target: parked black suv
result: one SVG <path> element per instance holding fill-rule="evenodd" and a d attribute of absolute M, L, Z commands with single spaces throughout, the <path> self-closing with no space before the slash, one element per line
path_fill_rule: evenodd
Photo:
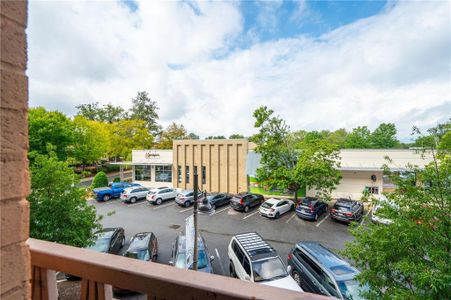
<path fill-rule="evenodd" d="M 354 277 L 360 272 L 335 254 L 317 242 L 304 241 L 296 244 L 289 253 L 287 258 L 289 272 L 294 279 L 301 287 L 304 291 L 323 295 L 332 296 L 340 299 L 355 300 L 363 299 L 359 294 L 360 291 L 367 289 L 367 286 L 361 287 Z"/>
<path fill-rule="evenodd" d="M 353 200 L 340 198 L 336 202 L 333 207 L 331 211 L 331 218 L 335 220 L 344 222 L 349 223 L 353 221 L 360 221 L 363 215 L 364 209 L 363 203 Z"/>
<path fill-rule="evenodd" d="M 233 197 L 230 202 L 231 207 L 236 210 L 241 211 L 248 212 L 251 207 L 257 206 L 263 203 L 264 202 L 264 198 L 261 194 L 241 193 L 243 194 L 238 194 Z"/>

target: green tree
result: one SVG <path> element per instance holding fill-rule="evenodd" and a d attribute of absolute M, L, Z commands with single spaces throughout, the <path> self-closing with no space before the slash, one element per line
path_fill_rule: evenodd
<path fill-rule="evenodd" d="M 82 116 L 88 120 L 105 122 L 110 123 L 116 122 L 128 118 L 127 114 L 123 108 L 119 106 L 115 106 L 109 103 L 100 107 L 98 101 L 93 103 L 83 104 L 76 106 L 77 110 L 78 110 L 77 115 Z"/>
<path fill-rule="evenodd" d="M 154 141 L 153 137 L 149 132 L 144 121 L 135 119 L 128 120 L 121 120 L 112 124 L 109 126 L 110 136 L 110 157 L 113 157 L 127 159 L 131 159 L 131 153 L 133 149 L 148 149 L 152 147 Z"/>
<path fill-rule="evenodd" d="M 365 126 L 358 126 L 357 128 L 353 128 L 352 132 L 350 132 L 347 136 L 344 144 L 345 148 L 353 148 L 360 149 L 371 148 L 371 139 L 370 141 L 371 134 L 370 130 Z"/>
<path fill-rule="evenodd" d="M 147 92 L 142 91 L 137 93 L 137 94 L 132 100 L 132 107 L 130 113 L 130 118 L 144 121 L 147 129 L 154 135 L 159 134 L 161 130 L 161 126 L 156 123 L 159 118 L 157 111 L 159 108 L 156 103 L 156 102 L 151 100 Z"/>
<path fill-rule="evenodd" d="M 382 123 L 370 134 L 370 142 L 372 147 L 375 148 L 382 149 L 395 148 L 399 143 L 396 137 L 397 130 L 395 124 L 391 123 Z"/>
<path fill-rule="evenodd" d="M 335 169 L 339 166 L 338 155 L 338 147 L 322 140 L 320 134 L 316 133 L 307 133 L 308 137 L 300 137 L 300 131 L 296 134 L 292 134 L 289 129 L 284 120 L 277 116 L 273 116 L 274 111 L 264 106 L 255 110 L 253 115 L 256 120 L 254 126 L 259 129 L 259 132 L 253 136 L 252 141 L 256 143 L 256 152 L 261 154 L 260 167 L 256 171 L 257 180 L 265 185 L 272 187 L 287 188 L 293 192 L 296 202 L 298 190 L 303 187 L 314 188 L 322 197 L 326 196 L 340 180 L 340 172 Z"/>
<path fill-rule="evenodd" d="M 173 122 L 162 132 L 161 136 L 160 141 L 157 146 L 157 148 L 162 149 L 172 149 L 173 147 L 173 140 L 187 139 L 187 132 L 183 125 L 181 124 L 179 125 L 174 122 Z"/>
<path fill-rule="evenodd" d="M 100 171 L 94 176 L 91 187 L 93 189 L 101 187 L 107 187 L 109 183 L 107 175 L 102 171 Z"/>
<path fill-rule="evenodd" d="M 77 163 L 81 163 L 83 165 L 94 163 L 107 156 L 109 145 L 108 131 L 104 124 L 98 121 L 92 121 L 80 116 L 76 116 L 73 121 L 74 127 L 74 141 L 70 148 L 71 155 Z"/>
<path fill-rule="evenodd" d="M 41 107 L 31 108 L 30 107 L 28 116 L 29 136 L 29 152 L 36 152 L 40 154 L 48 154 L 48 143 L 54 146 L 54 151 L 60 160 L 66 160 L 68 147 L 73 141 L 73 124 L 63 113 L 56 111 L 48 111 Z"/>
<path fill-rule="evenodd" d="M 92 241 L 94 231 L 99 230 L 101 226 L 97 217 L 95 207 L 88 204 L 84 196 L 84 190 L 78 187 L 78 180 L 72 169 L 68 166 L 67 162 L 59 161 L 55 153 L 51 152 L 47 155 L 33 154 L 33 163 L 30 168 L 31 170 L 31 193 L 28 198 L 30 205 L 30 237 L 80 247 L 87 247 Z"/>
<path fill-rule="evenodd" d="M 233 134 L 229 136 L 229 139 L 244 139 L 245 137 L 243 135 L 239 134 Z"/>
<path fill-rule="evenodd" d="M 213 139 L 226 139 L 226 137 L 222 135 L 218 135 L 220 136 L 209 136 L 204 139 L 210 140 Z"/>
<path fill-rule="evenodd" d="M 450 223 L 451 185 L 451 157 L 449 151 L 444 151 L 434 156 L 434 161 L 423 169 L 408 166 L 409 171 L 416 173 L 416 184 L 412 184 L 411 178 L 402 177 L 385 170 L 391 175 L 391 179 L 398 187 L 397 191 L 386 196 L 397 206 L 385 205 L 378 213 L 383 217 L 391 219 L 393 223 L 387 226 L 374 225 L 370 221 L 367 226 L 356 227 L 350 231 L 354 237 L 354 241 L 347 244 L 343 254 L 354 261 L 357 266 L 363 271 L 357 278 L 361 284 L 368 285 L 369 289 L 364 295 L 367 299 L 446 299 L 451 293 L 451 271 L 449 262 L 451 257 Z"/>
<path fill-rule="evenodd" d="M 189 133 L 187 137 L 187 139 L 195 140 L 199 140 L 200 138 L 197 134 L 193 133 Z"/>
<path fill-rule="evenodd" d="M 337 145 L 340 149 L 344 148 L 345 146 L 346 140 L 348 135 L 347 131 L 343 128 L 342 128 L 331 132 L 330 132 L 326 138 L 326 139 L 329 143 Z"/>

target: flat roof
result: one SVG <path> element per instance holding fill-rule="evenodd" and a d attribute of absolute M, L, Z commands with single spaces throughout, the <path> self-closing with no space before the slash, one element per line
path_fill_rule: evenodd
<path fill-rule="evenodd" d="M 125 161 L 123 162 L 111 162 L 108 164 L 115 165 L 128 165 L 126 166 L 135 165 L 150 165 L 167 166 L 172 166 L 172 163 L 153 163 L 139 162 Z"/>

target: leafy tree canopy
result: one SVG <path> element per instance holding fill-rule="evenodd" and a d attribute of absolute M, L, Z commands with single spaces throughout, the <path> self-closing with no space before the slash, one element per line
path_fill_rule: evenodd
<path fill-rule="evenodd" d="M 371 148 L 371 141 L 370 139 L 371 133 L 367 126 L 360 126 L 358 127 L 353 129 L 351 133 L 348 134 L 345 141 L 345 147 L 348 148 L 356 148 L 360 149 Z"/>
<path fill-rule="evenodd" d="M 131 153 L 133 149 L 149 149 L 153 146 L 154 138 L 149 132 L 144 121 L 136 119 L 131 119 L 129 120 L 121 120 L 112 124 L 109 126 L 110 134 L 110 157 L 120 157 L 124 159 L 131 159 Z"/>
<path fill-rule="evenodd" d="M 187 137 L 187 139 L 196 140 L 200 139 L 200 138 L 197 134 L 193 133 L 189 133 Z"/>
<path fill-rule="evenodd" d="M 396 137 L 397 130 L 396 129 L 395 124 L 391 123 L 382 123 L 371 133 L 370 140 L 371 147 L 374 148 L 384 149 L 389 148 L 395 148 L 399 143 Z"/>
<path fill-rule="evenodd" d="M 109 147 L 109 133 L 107 124 L 97 121 L 92 121 L 80 116 L 76 116 L 73 121 L 74 129 L 74 140 L 70 148 L 70 153 L 76 162 L 83 164 L 90 164 L 98 161 L 102 158 L 106 157 Z"/>
<path fill-rule="evenodd" d="M 31 193 L 28 198 L 30 205 L 30 237 L 80 247 L 87 247 L 92 241 L 93 233 L 101 228 L 100 221 L 97 217 L 95 207 L 88 204 L 85 198 L 84 191 L 77 187 L 78 180 L 72 169 L 63 161 L 59 161 L 55 153 L 51 152 L 47 155 L 33 153 L 33 163 L 30 168 L 31 172 Z"/>
<path fill-rule="evenodd" d="M 434 155 L 434 161 L 423 169 L 412 166 L 408 166 L 409 171 L 415 174 L 417 184 L 412 184 L 412 178 L 387 172 L 398 187 L 397 191 L 386 196 L 396 205 L 384 204 L 382 209 L 378 212 L 381 217 L 390 219 L 394 222 L 387 226 L 373 224 L 369 222 L 368 226 L 355 227 L 351 232 L 356 240 L 347 244 L 343 254 L 354 261 L 357 266 L 363 272 L 357 277 L 361 284 L 369 285 L 369 291 L 363 295 L 368 299 L 444 299 L 451 294 L 451 271 L 449 263 L 451 256 L 450 224 L 451 198 L 451 154 L 449 149 Z"/>
<path fill-rule="evenodd" d="M 257 170 L 257 180 L 262 183 L 271 187 L 287 188 L 293 191 L 297 201 L 297 191 L 302 187 L 314 188 L 319 195 L 327 198 L 329 193 L 340 180 L 340 172 L 336 169 L 339 165 L 338 150 L 338 146 L 333 145 L 322 139 L 319 133 L 315 132 L 311 133 L 299 132 L 292 134 L 289 129 L 284 120 L 279 117 L 273 115 L 274 111 L 264 106 L 255 110 L 253 115 L 256 121 L 254 125 L 260 131 L 252 137 L 252 141 L 256 143 L 256 152 L 261 154 L 260 166 Z"/>
<path fill-rule="evenodd" d="M 29 136 L 29 152 L 36 152 L 40 154 L 48 154 L 48 143 L 54 146 L 54 151 L 59 159 L 64 160 L 67 158 L 67 148 L 73 141 L 73 137 L 74 129 L 71 120 L 62 113 L 57 111 L 48 111 L 41 107 L 31 108 L 30 107 L 28 116 Z"/>
<path fill-rule="evenodd" d="M 161 126 L 157 124 L 159 117 L 157 112 L 159 108 L 156 103 L 156 102 L 151 100 L 147 92 L 143 91 L 137 93 L 137 94 L 132 100 L 132 107 L 130 113 L 130 118 L 144 121 L 146 127 L 153 135 L 159 134 L 161 130 Z"/>
<path fill-rule="evenodd" d="M 229 139 L 244 139 L 245 137 L 243 135 L 239 134 L 233 134 L 229 136 Z"/>
<path fill-rule="evenodd" d="M 78 110 L 77 115 L 81 116 L 89 120 L 105 122 L 110 123 L 116 122 L 120 120 L 125 119 L 128 117 L 126 112 L 123 108 L 119 106 L 115 106 L 109 103 L 100 107 L 98 101 L 93 103 L 83 104 L 76 106 L 77 110 Z"/>
<path fill-rule="evenodd" d="M 208 139 L 226 139 L 226 137 L 222 135 L 218 135 L 220 136 L 209 136 L 204 139 L 210 140 Z"/>
<path fill-rule="evenodd" d="M 179 125 L 174 122 L 168 126 L 162 133 L 161 136 L 160 141 L 157 146 L 160 149 L 172 149 L 173 144 L 173 140 L 186 139 L 187 137 L 187 132 L 183 125 Z"/>

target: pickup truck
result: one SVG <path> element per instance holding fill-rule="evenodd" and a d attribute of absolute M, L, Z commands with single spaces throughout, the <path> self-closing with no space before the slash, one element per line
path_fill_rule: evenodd
<path fill-rule="evenodd" d="M 104 187 L 96 188 L 92 191 L 96 194 L 96 199 L 99 201 L 107 201 L 111 199 L 112 198 L 119 198 L 124 189 L 129 187 L 136 186 L 140 186 L 140 184 L 134 184 L 126 182 L 117 182 L 112 184 L 110 187 Z"/>

